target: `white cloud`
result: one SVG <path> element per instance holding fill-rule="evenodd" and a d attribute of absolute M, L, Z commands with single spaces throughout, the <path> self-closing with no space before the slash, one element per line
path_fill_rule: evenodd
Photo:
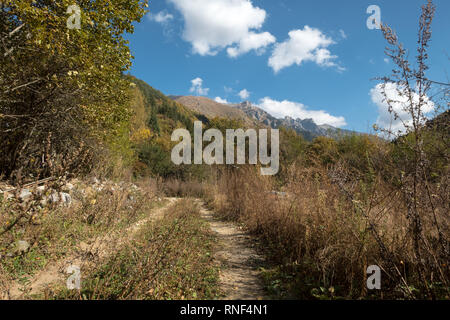
<path fill-rule="evenodd" d="M 276 118 L 283 118 L 287 116 L 294 118 L 307 119 L 312 118 L 317 125 L 327 124 L 336 127 L 341 127 L 346 125 L 345 117 L 336 117 L 331 115 L 325 111 L 321 110 L 308 110 L 308 107 L 300 103 L 288 101 L 287 100 L 281 101 L 277 101 L 272 99 L 268 97 L 264 97 L 266 98 L 260 100 L 258 107 L 266 111 Z"/>
<path fill-rule="evenodd" d="M 323 67 L 336 67 L 341 71 L 346 70 L 333 61 L 339 57 L 333 54 L 326 48 L 335 43 L 333 40 L 325 35 L 318 29 L 306 26 L 302 29 L 289 31 L 289 39 L 284 42 L 277 44 L 269 61 L 269 65 L 276 73 L 285 68 L 296 64 L 299 66 L 304 62 L 312 61 Z"/>
<path fill-rule="evenodd" d="M 220 98 L 222 97 L 216 97 L 214 100 L 219 103 L 224 104 L 229 104 L 229 102 L 225 99 Z"/>
<path fill-rule="evenodd" d="M 344 30 L 340 29 L 339 32 L 341 36 L 343 39 L 347 39 L 347 36 Z"/>
<path fill-rule="evenodd" d="M 251 31 L 247 36 L 240 41 L 238 47 L 229 47 L 227 50 L 228 55 L 233 58 L 237 57 L 248 52 L 252 50 L 256 50 L 257 54 L 261 54 L 265 52 L 265 48 L 276 41 L 276 38 L 268 32 L 260 33 L 258 34 Z"/>
<path fill-rule="evenodd" d="M 384 62 L 387 64 L 389 64 L 389 62 L 390 62 L 388 58 L 384 58 Z"/>
<path fill-rule="evenodd" d="M 199 78 L 196 78 L 190 81 L 192 85 L 189 92 L 204 96 L 208 95 L 210 89 L 208 88 L 203 88 L 203 79 Z"/>
<path fill-rule="evenodd" d="M 215 55 L 221 50 L 227 48 L 227 52 L 230 57 L 235 57 L 253 50 L 260 52 L 270 44 L 275 42 L 275 38 L 270 33 L 266 32 L 258 33 L 257 31 L 261 29 L 266 17 L 266 11 L 258 7 L 254 7 L 251 0 L 170 0 L 181 13 L 185 19 L 184 39 L 192 44 L 194 53 L 202 55 Z"/>
<path fill-rule="evenodd" d="M 166 24 L 171 20 L 174 18 L 173 15 L 165 11 L 160 11 L 159 13 L 155 14 L 149 14 L 148 16 L 151 21 L 154 21 L 161 24 Z"/>
<path fill-rule="evenodd" d="M 377 125 L 382 128 L 396 132 L 405 132 L 405 125 L 409 127 L 412 123 L 412 119 L 411 116 L 406 109 L 409 105 L 407 96 L 403 94 L 404 90 L 395 83 L 386 83 L 384 90 L 383 89 L 383 84 L 379 84 L 370 90 L 370 95 L 372 100 L 377 106 L 379 115 L 377 121 Z M 434 103 L 427 97 L 425 97 L 425 102 L 422 110 L 425 115 L 434 109 Z M 419 96 L 416 92 L 412 92 L 412 97 L 413 103 L 417 105 L 419 102 Z M 397 120 L 393 114 L 389 112 L 389 103 L 394 111 L 398 116 Z M 387 94 L 385 98 L 383 91 Z M 385 100 L 387 99 L 390 103 Z"/>
<path fill-rule="evenodd" d="M 250 92 L 246 89 L 242 89 L 244 90 L 240 91 L 238 95 L 239 95 L 242 100 L 245 100 L 249 98 L 250 96 Z"/>

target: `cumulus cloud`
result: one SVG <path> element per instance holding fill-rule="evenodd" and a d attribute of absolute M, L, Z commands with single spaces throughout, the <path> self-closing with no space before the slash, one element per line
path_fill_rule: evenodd
<path fill-rule="evenodd" d="M 273 116 L 277 118 L 283 118 L 287 116 L 294 118 L 307 119 L 313 119 L 316 124 L 321 125 L 325 124 L 330 125 L 336 127 L 341 127 L 346 125 L 345 117 L 337 117 L 331 115 L 325 111 L 321 110 L 309 110 L 309 108 L 302 103 L 287 101 L 288 100 L 281 101 L 277 101 L 267 97 L 260 100 L 258 107 L 264 110 Z"/>
<path fill-rule="evenodd" d="M 244 90 L 240 91 L 238 95 L 239 95 L 242 100 L 245 100 L 249 98 L 250 96 L 250 92 L 246 89 L 242 89 Z"/>
<path fill-rule="evenodd" d="M 266 47 L 277 40 L 269 32 L 257 32 L 261 29 L 266 18 L 266 11 L 253 5 L 251 0 L 169 0 L 180 11 L 184 18 L 185 22 L 184 32 L 183 36 L 185 40 L 191 43 L 193 48 L 194 53 L 202 55 L 215 55 L 221 50 L 227 48 L 227 52 L 230 57 L 236 57 L 253 50 L 260 52 Z"/>
<path fill-rule="evenodd" d="M 347 35 L 344 30 L 340 29 L 339 32 L 340 36 L 341 34 L 342 39 L 347 39 Z"/>
<path fill-rule="evenodd" d="M 190 92 L 199 95 L 204 96 L 208 95 L 210 89 L 208 88 L 203 88 L 203 79 L 199 78 L 196 78 L 190 81 L 192 85 L 190 89 Z"/>
<path fill-rule="evenodd" d="M 268 32 L 258 33 L 250 32 L 247 36 L 241 39 L 238 46 L 233 47 L 229 47 L 227 50 L 228 55 L 233 58 L 237 57 L 250 51 L 255 50 L 257 54 L 261 54 L 265 52 L 265 48 L 276 41 L 276 38 Z"/>
<path fill-rule="evenodd" d="M 172 14 L 171 14 L 166 11 L 160 11 L 159 13 L 155 14 L 149 14 L 148 16 L 151 21 L 154 21 L 161 24 L 166 24 L 174 18 Z"/>
<path fill-rule="evenodd" d="M 393 83 L 386 83 L 383 90 L 383 84 L 378 84 L 370 90 L 371 101 L 377 106 L 379 115 L 377 121 L 378 126 L 384 129 L 390 130 L 393 132 L 405 132 L 407 126 L 412 126 L 412 118 L 407 109 L 409 105 L 409 101 L 407 96 L 403 94 L 404 89 Z M 434 103 L 427 97 L 425 97 L 425 101 L 422 109 L 424 114 L 431 112 L 434 108 Z M 419 96 L 416 92 L 412 92 L 413 103 L 417 105 L 419 102 Z M 393 111 L 398 115 L 397 119 L 394 114 L 389 112 L 389 103 L 391 106 Z M 382 93 L 385 92 L 386 96 Z"/>
<path fill-rule="evenodd" d="M 224 104 L 229 104 L 229 102 L 225 99 L 220 98 L 222 97 L 216 97 L 214 100 L 219 103 Z"/>
<path fill-rule="evenodd" d="M 325 35 L 318 29 L 305 26 L 303 29 L 293 30 L 289 32 L 289 39 L 281 43 L 276 44 L 275 48 L 269 60 L 269 65 L 276 73 L 284 68 L 289 67 L 295 64 L 299 66 L 304 62 L 313 62 L 323 67 L 336 67 L 341 71 L 346 70 L 340 66 L 334 61 L 338 58 L 336 55 L 332 55 L 328 47 L 335 43 L 333 40 Z"/>

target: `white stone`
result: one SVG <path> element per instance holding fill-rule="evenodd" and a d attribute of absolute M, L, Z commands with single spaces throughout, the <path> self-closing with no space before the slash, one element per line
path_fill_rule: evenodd
<path fill-rule="evenodd" d="M 60 192 L 60 197 L 61 201 L 64 205 L 69 206 L 72 204 L 72 196 L 71 198 L 70 194 L 62 192 L 61 194 Z"/>
<path fill-rule="evenodd" d="M 29 189 L 22 189 L 19 196 L 19 199 L 23 201 L 27 201 L 33 196 Z"/>
<path fill-rule="evenodd" d="M 45 193 L 46 189 L 46 187 L 44 186 L 40 186 L 36 188 L 36 191 L 37 195 L 41 196 Z"/>
<path fill-rule="evenodd" d="M 54 194 L 53 192 L 49 198 L 50 202 L 53 203 L 59 203 L 61 200 L 60 195 L 56 192 L 54 192 Z"/>

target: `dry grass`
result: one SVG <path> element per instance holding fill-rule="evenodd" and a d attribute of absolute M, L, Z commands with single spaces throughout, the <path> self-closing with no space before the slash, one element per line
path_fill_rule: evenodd
<path fill-rule="evenodd" d="M 64 289 L 58 289 L 47 297 L 53 299 L 145 299 L 149 300 L 196 299 L 212 299 L 218 297 L 218 271 L 213 261 L 213 252 L 215 240 L 206 222 L 201 219 L 198 205 L 191 200 L 182 200 L 161 219 L 155 222 L 150 222 L 142 228 L 137 236 L 121 246 L 113 256 L 105 258 L 90 270 L 84 269 L 81 291 L 68 291 Z"/>
<path fill-rule="evenodd" d="M 192 197 L 199 198 L 204 196 L 205 192 L 205 187 L 202 183 L 194 181 L 184 181 L 173 179 L 168 180 L 162 184 L 162 189 L 167 196 L 172 197 Z"/>
<path fill-rule="evenodd" d="M 25 286 L 30 278 L 37 272 L 45 268 L 48 264 L 67 256 L 80 242 L 119 230 L 128 226 L 139 220 L 155 204 L 156 192 L 154 183 L 147 181 L 139 184 L 139 189 L 132 188 L 130 184 L 123 183 L 122 188 L 106 186 L 104 190 L 99 192 L 95 190 L 87 184 L 80 182 L 83 186 L 73 192 L 74 205 L 69 208 L 58 206 L 39 206 L 40 197 L 36 195 L 34 201 L 25 204 L 15 200 L 0 201 L 0 226 L 10 226 L 10 228 L 4 228 L 0 237 L 0 290 L 6 292 L 6 283 L 11 283 L 12 280 L 19 281 Z M 30 249 L 26 252 L 19 253 L 14 251 L 14 244 L 19 240 L 27 241 L 30 245 Z"/>
<path fill-rule="evenodd" d="M 428 245 L 422 254 L 427 270 L 426 284 L 421 281 L 417 271 L 421 261 L 417 261 L 407 218 L 407 207 L 401 193 L 377 176 L 366 179 L 356 179 L 344 170 L 345 165 L 336 165 L 327 169 L 317 166 L 307 168 L 294 165 L 289 170 L 289 180 L 283 188 L 284 193 L 275 194 L 277 180 L 259 176 L 256 171 L 248 167 L 225 171 L 214 187 L 209 188 L 209 201 L 224 217 L 242 222 L 251 232 L 261 237 L 267 251 L 271 256 L 274 268 L 265 272 L 266 283 L 270 292 L 278 297 L 323 298 L 445 298 L 449 297 L 449 278 L 448 259 L 437 245 L 438 235 L 431 220 L 433 216 L 430 207 L 422 206 L 424 243 Z M 370 291 L 366 290 L 366 269 L 370 264 L 382 267 L 382 290 Z M 449 218 L 445 208 L 448 204 L 444 202 L 435 210 L 439 224 L 448 237 Z M 446 187 L 441 185 L 435 192 L 448 200 L 445 194 Z"/>

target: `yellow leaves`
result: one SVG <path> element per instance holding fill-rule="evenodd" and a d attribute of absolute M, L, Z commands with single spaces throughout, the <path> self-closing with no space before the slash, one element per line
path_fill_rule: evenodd
<path fill-rule="evenodd" d="M 152 136 L 152 135 L 151 131 L 147 128 L 143 128 L 139 130 L 132 135 L 131 140 L 135 143 L 141 143 L 145 141 L 148 141 Z"/>

